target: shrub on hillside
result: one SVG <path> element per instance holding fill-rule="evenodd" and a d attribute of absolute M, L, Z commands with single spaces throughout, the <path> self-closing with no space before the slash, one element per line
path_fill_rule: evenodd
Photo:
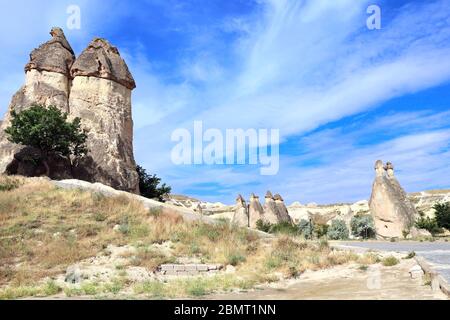
<path fill-rule="evenodd" d="M 344 240 L 349 238 L 349 231 L 344 221 L 342 220 L 333 220 L 331 225 L 328 229 L 327 235 L 329 239 L 334 240 Z"/>
<path fill-rule="evenodd" d="M 276 234 L 297 235 L 299 233 L 298 228 L 294 225 L 288 222 L 280 222 L 276 224 L 272 224 L 268 222 L 265 222 L 261 219 L 256 222 L 256 228 L 261 231 L 274 234 Z"/>
<path fill-rule="evenodd" d="M 313 236 L 314 226 L 312 222 L 305 219 L 301 219 L 297 227 L 298 228 L 298 232 L 306 239 L 312 239 Z"/>
<path fill-rule="evenodd" d="M 351 231 L 353 235 L 357 237 L 361 237 L 365 239 L 374 238 L 376 234 L 376 232 L 373 219 L 371 215 L 355 215 L 351 220 L 350 227 L 351 225 Z"/>
<path fill-rule="evenodd" d="M 165 197 L 170 194 L 171 190 L 171 186 L 167 186 L 164 182 L 160 187 L 159 185 L 162 180 L 155 175 L 149 175 L 144 168 L 138 165 L 136 168 L 139 178 L 139 187 L 141 195 L 147 198 L 156 199 L 163 202 Z"/>
<path fill-rule="evenodd" d="M 415 226 L 419 229 L 424 229 L 428 231 L 433 235 L 439 234 L 443 231 L 439 226 L 436 220 L 436 218 L 432 218 L 423 216 L 420 216 L 415 223 Z"/>
<path fill-rule="evenodd" d="M 398 264 L 399 262 L 399 261 L 396 257 L 392 256 L 389 256 L 385 258 L 382 261 L 382 265 L 385 266 L 393 266 Z"/>
<path fill-rule="evenodd" d="M 314 227 L 314 234 L 317 238 L 321 238 L 327 235 L 328 230 L 329 226 L 325 224 L 315 224 Z"/>
<path fill-rule="evenodd" d="M 256 223 L 256 228 L 261 231 L 268 233 L 270 231 L 272 224 L 265 222 L 261 219 L 259 219 Z"/>
<path fill-rule="evenodd" d="M 450 202 L 446 202 L 448 203 L 438 203 L 433 206 L 433 208 L 435 211 L 435 219 L 438 226 L 438 227 L 443 228 L 450 230 Z"/>
<path fill-rule="evenodd" d="M 88 151 L 86 144 L 87 132 L 81 128 L 81 119 L 77 117 L 70 121 L 68 119 L 68 114 L 63 112 L 54 106 L 47 107 L 40 105 L 34 105 L 18 114 L 14 109 L 11 113 L 11 125 L 4 130 L 7 135 L 8 141 L 30 147 L 34 148 L 40 151 L 40 159 L 46 170 L 46 176 L 50 176 L 49 158 L 56 156 L 65 158 L 69 160 L 72 166 L 76 165 L 80 158 L 86 155 Z"/>

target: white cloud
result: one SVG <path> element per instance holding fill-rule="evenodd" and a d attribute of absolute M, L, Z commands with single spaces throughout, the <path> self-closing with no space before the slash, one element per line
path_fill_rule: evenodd
<path fill-rule="evenodd" d="M 171 183 L 175 192 L 188 190 L 192 185 L 213 182 L 222 186 L 223 190 L 217 192 L 230 199 L 240 190 L 264 192 L 266 188 L 278 188 L 287 199 L 306 201 L 350 200 L 367 195 L 367 184 L 372 178 L 371 167 L 376 158 L 388 158 L 398 163 L 400 178 L 412 189 L 422 189 L 428 186 L 445 185 L 444 177 L 448 166 L 448 131 L 429 125 L 434 121 L 443 125 L 448 123 L 448 113 L 434 116 L 427 111 L 392 115 L 377 120 L 378 130 L 392 126 L 403 134 L 366 148 L 356 145 L 356 136 L 341 134 L 347 128 L 339 128 L 303 138 L 301 147 L 310 148 L 301 156 L 281 155 L 281 171 L 277 177 L 259 177 L 257 168 L 226 168 L 220 167 L 184 168 L 174 167 L 170 161 L 170 133 L 177 127 L 191 128 L 194 120 L 203 120 L 206 126 L 218 128 L 279 128 L 283 139 L 302 135 L 322 125 L 372 108 L 387 100 L 429 88 L 450 80 L 450 1 L 445 0 L 422 3 L 415 2 L 395 12 L 388 12 L 379 32 L 365 29 L 367 0 L 309 1 L 264 0 L 255 14 L 245 18 L 228 18 L 213 28 L 239 36 L 224 48 L 216 33 L 193 27 L 187 31 L 191 38 L 191 45 L 187 47 L 179 61 L 178 81 L 168 81 L 155 72 L 150 53 L 144 51 L 139 44 L 133 43 L 127 48 L 119 48 L 124 55 L 136 79 L 138 87 L 134 92 L 135 152 L 139 162 Z M 21 10 L 20 1 L 10 5 L 11 16 L 30 23 L 34 28 L 26 28 L 17 21 L 0 20 L 0 30 L 17 29 L 19 33 L 0 38 L 2 53 L 0 69 L 8 71 L 1 76 L 0 111 L 6 110 L 5 103 L 20 86 L 18 66 L 23 67 L 30 49 L 38 43 L 45 41 L 49 26 L 64 23 L 64 15 L 59 14 L 60 5 L 52 2 L 44 23 L 33 13 L 35 9 Z M 71 43 L 80 50 L 95 32 L 114 26 L 115 17 L 130 14 L 131 7 L 119 3 L 107 8 L 102 2 L 85 5 L 85 25 L 80 33 L 72 32 Z M 378 131 L 354 130 L 374 140 Z M 298 166 L 297 162 L 307 161 L 319 161 L 314 165 Z M 177 6 L 175 17 L 183 16 L 183 7 Z M 415 170 L 410 163 L 424 166 L 423 170 Z M 427 110 L 427 106 L 411 106 L 416 109 Z M 108 19 L 97 19 L 99 14 L 107 15 Z M 412 124 L 406 127 L 400 120 Z"/>

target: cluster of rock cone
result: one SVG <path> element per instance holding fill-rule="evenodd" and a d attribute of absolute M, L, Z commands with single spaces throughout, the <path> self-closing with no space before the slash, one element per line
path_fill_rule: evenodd
<path fill-rule="evenodd" d="M 10 125 L 10 111 L 19 112 L 35 104 L 47 106 L 53 105 L 65 112 L 72 118 L 79 117 L 82 125 L 88 132 L 87 145 L 90 153 L 73 169 L 64 159 L 51 159 L 51 179 L 73 178 L 106 184 L 120 190 L 138 192 L 138 178 L 133 153 L 133 125 L 131 111 L 131 91 L 137 86 L 125 62 L 121 57 L 118 50 L 105 39 L 95 38 L 77 59 L 61 28 L 53 28 L 50 32 L 52 39 L 31 52 L 29 63 L 25 67 L 26 78 L 23 86 L 13 97 L 4 120 L 0 127 L 0 174 L 18 174 L 28 176 L 38 176 L 47 172 L 43 166 L 30 160 L 38 150 L 10 143 L 3 130 Z"/>
<path fill-rule="evenodd" d="M 232 223 L 237 226 L 255 228 L 257 227 L 257 222 L 260 220 L 265 223 L 276 224 L 282 222 L 286 222 L 293 223 L 284 202 L 283 198 L 277 193 L 274 197 L 270 191 L 268 191 L 265 197 L 265 202 L 263 207 L 259 201 L 259 197 L 252 193 L 248 206 L 242 195 L 237 196 L 234 214 L 232 219 Z"/>

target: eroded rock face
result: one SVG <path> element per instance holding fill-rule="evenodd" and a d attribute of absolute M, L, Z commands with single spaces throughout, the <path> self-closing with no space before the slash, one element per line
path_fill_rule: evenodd
<path fill-rule="evenodd" d="M 82 126 L 88 130 L 87 144 L 89 152 L 86 158 L 82 160 L 79 167 L 76 171 L 76 175 L 83 180 L 96 181 L 122 190 L 137 191 L 138 179 L 133 154 L 133 125 L 131 113 L 131 90 L 111 80 L 92 77 L 78 76 L 73 79 L 71 94 L 69 102 L 71 111 L 71 117 L 80 117 Z"/>
<path fill-rule="evenodd" d="M 133 125 L 131 113 L 131 90 L 136 86 L 125 62 L 120 56 L 119 51 L 105 40 L 96 37 L 76 60 L 72 49 L 60 28 L 53 28 L 51 32 L 52 39 L 33 51 L 30 56 L 30 62 L 25 66 L 26 76 L 25 84 L 13 97 L 7 113 L 0 129 L 0 173 L 18 174 L 26 173 L 32 177 L 43 173 L 38 163 L 33 170 L 29 157 L 37 152 L 28 149 L 25 153 L 20 151 L 24 148 L 8 141 L 4 131 L 10 124 L 10 113 L 13 109 L 19 112 L 35 104 L 48 106 L 53 105 L 68 113 L 70 118 L 80 117 L 84 128 L 88 130 L 88 156 L 75 168 L 70 168 L 70 164 L 65 164 L 55 159 L 51 178 L 73 178 L 102 183 L 120 190 L 138 192 L 138 178 L 133 153 Z"/>
<path fill-rule="evenodd" d="M 267 191 L 265 198 L 265 203 L 263 208 L 264 210 L 264 218 L 263 220 L 272 224 L 276 224 L 279 222 L 278 211 L 274 198 L 271 192 Z"/>
<path fill-rule="evenodd" d="M 235 208 L 233 217 L 231 222 L 235 225 L 242 227 L 248 227 L 249 223 L 249 219 L 247 212 L 247 206 L 245 201 L 241 195 L 238 195 L 237 199 L 236 200 L 236 206 Z"/>
<path fill-rule="evenodd" d="M 252 194 L 250 198 L 249 213 L 250 228 L 256 228 L 257 226 L 257 221 L 259 220 L 263 220 L 264 218 L 264 211 L 262 206 L 259 200 L 259 197 L 254 194 Z"/>
<path fill-rule="evenodd" d="M 275 206 L 277 210 L 278 220 L 280 222 L 285 222 L 292 223 L 292 220 L 288 212 L 288 210 L 281 195 L 277 194 L 274 196 Z"/>
<path fill-rule="evenodd" d="M 409 231 L 413 226 L 417 212 L 414 206 L 407 197 L 407 195 L 400 185 L 394 174 L 394 166 L 389 162 L 385 167 L 380 160 L 375 163 L 376 177 L 373 184 L 371 197 L 369 203 L 370 210 L 374 220 L 378 237 L 382 238 L 403 237 L 403 231 Z"/>
<path fill-rule="evenodd" d="M 36 175 L 39 173 L 34 173 L 31 167 L 32 161 L 29 157 L 21 157 L 24 153 L 20 151 L 25 148 L 9 142 L 4 131 L 10 124 L 11 118 L 10 114 L 13 110 L 20 112 L 34 104 L 39 104 L 47 106 L 53 105 L 65 112 L 69 111 L 68 99 L 70 90 L 70 69 L 75 59 L 72 49 L 68 43 L 61 29 L 57 28 L 53 28 L 51 32 L 52 39 L 42 45 L 31 53 L 30 57 L 30 61 L 25 67 L 25 83 L 13 96 L 7 112 L 3 121 L 0 127 L 0 173 L 20 174 L 22 170 Z M 55 177 L 61 175 L 65 176 L 67 172 L 66 168 L 61 171 L 55 172 Z"/>

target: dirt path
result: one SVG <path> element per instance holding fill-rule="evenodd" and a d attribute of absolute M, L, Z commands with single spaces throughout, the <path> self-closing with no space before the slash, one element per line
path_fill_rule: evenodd
<path fill-rule="evenodd" d="M 434 299 L 448 299 L 441 291 L 433 292 L 429 285 L 424 285 L 421 279 L 411 279 L 408 271 L 415 264 L 414 260 L 402 260 L 400 264 L 390 267 L 385 267 L 379 264 L 370 266 L 366 271 L 359 270 L 358 265 L 342 266 L 326 270 L 305 273 L 299 279 L 278 283 L 272 287 L 266 287 L 242 293 L 234 293 L 211 295 L 204 298 L 209 299 L 217 299 L 256 300 L 260 299 L 277 300 L 297 300 L 318 299 L 322 300 L 331 299 L 354 300 L 394 299 L 409 300 Z"/>

